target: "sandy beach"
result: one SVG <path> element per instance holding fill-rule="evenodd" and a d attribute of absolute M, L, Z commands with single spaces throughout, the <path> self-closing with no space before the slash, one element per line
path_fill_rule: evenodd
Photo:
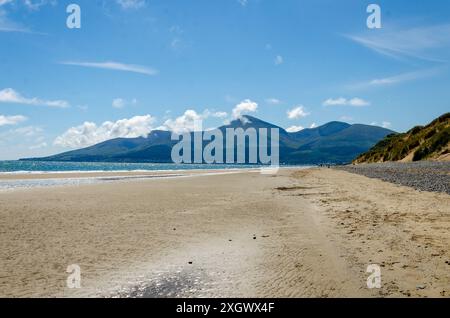
<path fill-rule="evenodd" d="M 343 171 L 323 168 L 307 169 L 282 169 L 277 175 L 263 175 L 255 171 L 236 171 L 225 173 L 174 172 L 187 177 L 138 179 L 92 184 L 14 190 L 0 193 L 0 297 L 304 297 L 450 297 L 450 196 L 445 193 L 426 192 Z M 369 289 L 366 284 L 367 276 L 366 269 L 369 264 L 377 264 L 381 267 L 382 285 L 380 289 Z M 81 289 L 68 289 L 66 267 L 75 263 L 81 267 Z M 64 175 L 56 175 L 51 178 L 69 177 Z M 14 174 L 19 179 L 27 177 Z"/>

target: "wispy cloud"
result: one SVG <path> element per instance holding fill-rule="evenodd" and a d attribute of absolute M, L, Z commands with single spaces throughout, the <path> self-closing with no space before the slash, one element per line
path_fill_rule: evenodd
<path fill-rule="evenodd" d="M 40 142 L 40 143 L 33 145 L 29 146 L 30 151 L 31 150 L 35 150 L 47 147 L 48 146 L 47 142 Z"/>
<path fill-rule="evenodd" d="M 276 98 L 269 98 L 265 100 L 267 104 L 276 105 L 277 105 L 281 104 L 281 100 L 280 100 Z"/>
<path fill-rule="evenodd" d="M 132 105 L 136 105 L 138 102 L 136 98 L 134 98 L 128 101 L 128 100 L 121 98 L 114 98 L 112 102 L 112 107 L 117 109 L 121 109 L 127 106 Z"/>
<path fill-rule="evenodd" d="M 365 88 L 386 86 L 404 83 L 405 82 L 417 80 L 430 77 L 435 76 L 443 72 L 447 67 L 436 67 L 434 68 L 430 68 L 417 71 L 403 73 L 382 78 L 375 78 L 364 82 L 347 85 L 351 89 L 356 89 Z"/>
<path fill-rule="evenodd" d="M 342 121 L 348 121 L 346 122 L 350 121 L 353 121 L 353 117 L 345 115 L 342 116 L 338 119 Z"/>
<path fill-rule="evenodd" d="M 15 0 L 0 0 L 0 7 L 9 3 L 13 2 Z"/>
<path fill-rule="evenodd" d="M 142 74 L 151 76 L 158 74 L 158 71 L 154 69 L 145 66 L 132 64 L 126 64 L 118 62 L 111 61 L 103 62 L 85 62 L 67 61 L 63 61 L 58 64 L 77 66 L 92 68 L 105 69 L 110 70 L 130 72 Z"/>
<path fill-rule="evenodd" d="M 6 88 L 0 91 L 0 103 L 9 103 L 29 105 L 42 106 L 54 107 L 59 108 L 67 108 L 71 106 L 67 101 L 63 100 L 48 100 L 42 99 L 35 97 L 31 98 L 27 98 L 23 96 L 12 88 Z"/>
<path fill-rule="evenodd" d="M 446 48 L 450 47 L 450 24 L 443 24 L 441 25 L 425 26 L 403 29 L 384 28 L 380 31 L 367 33 L 362 35 L 344 35 L 348 38 L 378 53 L 397 59 L 411 58 L 437 62 L 446 62 L 449 58 L 448 53 L 436 52 L 436 49 Z"/>
<path fill-rule="evenodd" d="M 116 0 L 116 3 L 124 9 L 138 9 L 146 6 L 146 1 L 144 0 Z"/>
<path fill-rule="evenodd" d="M 219 118 L 222 119 L 227 117 L 228 115 L 228 113 L 223 111 L 212 111 L 208 109 L 206 109 L 205 111 L 204 109 L 203 116 L 205 118 L 211 117 L 215 118 Z"/>
<path fill-rule="evenodd" d="M 384 121 L 380 124 L 378 122 L 373 122 L 369 124 L 372 126 L 379 126 L 381 125 L 382 128 L 384 128 L 388 129 L 392 127 L 392 126 L 391 122 L 385 121 Z"/>
<path fill-rule="evenodd" d="M 33 31 L 19 23 L 12 20 L 8 17 L 8 13 L 7 8 L 9 4 L 14 4 L 17 2 L 14 0 L 0 0 L 0 32 L 12 32 L 33 34 L 42 35 L 46 35 L 45 33 Z M 21 3 L 29 10 L 36 11 L 40 9 L 41 6 L 49 4 L 53 4 L 53 5 L 57 2 L 53 0 L 46 1 L 48 0 L 33 1 L 29 0 L 25 0 Z"/>
<path fill-rule="evenodd" d="M 370 102 L 367 101 L 363 99 L 356 97 L 349 99 L 342 97 L 338 97 L 340 98 L 330 98 L 326 100 L 323 102 L 323 106 L 346 106 L 361 107 L 370 105 Z"/>
<path fill-rule="evenodd" d="M 20 0 L 22 1 L 16 0 L 0 0 L 0 7 L 5 6 L 9 4 L 23 4 L 23 6 L 30 10 L 39 10 L 42 6 L 49 5 L 53 5 L 53 6 L 57 4 L 57 0 Z"/>
<path fill-rule="evenodd" d="M 31 33 L 31 31 L 19 24 L 9 19 L 5 10 L 2 9 L 2 5 L 3 5 L 9 2 L 1 2 L 3 0 L 0 0 L 0 28 L 0 32 L 14 32 Z"/>
<path fill-rule="evenodd" d="M 27 9 L 36 11 L 39 10 L 42 6 L 49 5 L 53 5 L 53 6 L 57 4 L 57 0 L 23 0 L 23 3 L 24 5 Z"/>
<path fill-rule="evenodd" d="M 10 116 L 0 115 L 0 128 L 1 126 L 12 125 L 16 125 L 27 120 L 27 117 L 20 115 L 16 115 Z"/>
<path fill-rule="evenodd" d="M 248 2 L 248 0 L 237 0 L 237 1 L 240 5 L 244 7 L 247 6 Z"/>
<path fill-rule="evenodd" d="M 274 60 L 274 64 L 278 66 L 279 65 L 283 64 L 284 63 L 284 59 L 281 55 L 277 55 Z"/>

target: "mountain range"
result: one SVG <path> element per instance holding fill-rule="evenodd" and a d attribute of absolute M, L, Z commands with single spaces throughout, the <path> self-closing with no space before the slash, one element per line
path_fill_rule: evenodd
<path fill-rule="evenodd" d="M 316 164 L 325 163 L 338 164 L 349 163 L 360 154 L 368 150 L 386 136 L 395 133 L 391 130 L 371 125 L 355 124 L 351 125 L 343 122 L 334 121 L 315 128 L 306 129 L 296 132 L 287 132 L 285 129 L 251 116 L 245 115 L 240 118 L 218 128 L 223 132 L 228 128 L 255 128 L 258 132 L 258 128 L 278 128 L 280 137 L 280 164 Z M 90 162 L 139 162 L 168 163 L 172 162 L 171 155 L 172 148 L 177 142 L 171 140 L 171 131 L 154 130 L 147 137 L 129 138 L 119 138 L 108 140 L 86 148 L 70 151 L 48 157 L 20 159 L 24 160 L 57 161 Z"/>
<path fill-rule="evenodd" d="M 354 163 L 367 163 L 391 161 L 400 161 L 407 162 L 425 160 L 429 160 L 450 161 L 450 113 L 446 113 L 425 126 L 416 126 L 405 133 L 388 135 L 368 151 L 355 158 Z"/>

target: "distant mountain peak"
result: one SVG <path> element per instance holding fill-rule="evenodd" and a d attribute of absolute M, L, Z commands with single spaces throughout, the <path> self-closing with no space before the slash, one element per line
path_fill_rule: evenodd
<path fill-rule="evenodd" d="M 224 131 L 228 128 L 254 128 L 259 135 L 260 128 L 272 129 L 277 127 L 280 131 L 280 142 L 279 146 L 281 163 L 290 164 L 344 163 L 350 162 L 358 155 L 367 150 L 392 131 L 379 127 L 363 125 L 352 125 L 342 122 L 334 121 L 315 128 L 306 129 L 294 133 L 290 133 L 278 126 L 250 115 L 244 115 L 217 129 Z M 171 140 L 171 131 L 154 130 L 145 138 L 118 138 L 85 148 L 71 151 L 44 158 L 32 159 L 47 161 L 74 161 L 139 162 L 171 162 L 171 150 L 176 141 Z"/>
<path fill-rule="evenodd" d="M 269 129 L 272 128 L 279 128 L 281 133 L 286 133 L 284 129 L 283 128 L 273 124 L 265 121 L 253 116 L 247 115 L 243 115 L 238 118 L 233 120 L 227 125 L 226 125 L 219 127 L 219 129 L 232 128 L 241 128 L 245 129 L 250 128 L 256 128 L 254 129 L 265 128 Z"/>

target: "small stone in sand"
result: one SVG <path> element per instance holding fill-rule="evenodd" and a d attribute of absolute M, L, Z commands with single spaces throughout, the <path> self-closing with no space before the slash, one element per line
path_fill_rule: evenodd
<path fill-rule="evenodd" d="M 193 262 L 191 261 L 189 261 L 188 264 L 193 264 Z"/>
<path fill-rule="evenodd" d="M 424 285 L 418 285 L 417 284 L 416 289 L 424 289 L 427 287 Z"/>

